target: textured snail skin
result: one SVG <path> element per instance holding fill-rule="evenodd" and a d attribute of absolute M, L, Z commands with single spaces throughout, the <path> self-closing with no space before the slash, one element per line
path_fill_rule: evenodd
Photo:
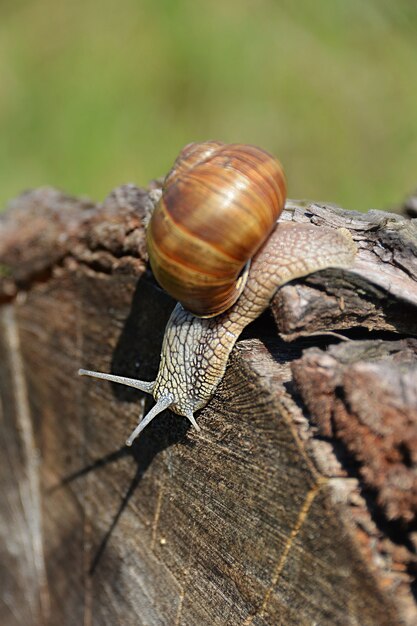
<path fill-rule="evenodd" d="M 188 418 L 198 430 L 193 414 L 207 404 L 224 374 L 230 352 L 242 330 L 265 310 L 278 288 L 288 282 L 319 270 L 331 267 L 349 268 L 354 262 L 356 247 L 349 232 L 344 229 L 321 228 L 308 224 L 278 223 L 268 239 L 253 259 L 246 285 L 240 297 L 232 307 L 221 315 L 208 319 L 203 319 L 195 316 L 177 304 L 168 322 L 163 343 L 159 371 L 155 382 L 148 383 L 105 374 L 80 370 L 80 373 L 132 386 L 153 394 L 156 404 L 138 425 L 126 442 L 129 446 L 147 424 L 159 413 L 168 407 L 175 412 Z"/>

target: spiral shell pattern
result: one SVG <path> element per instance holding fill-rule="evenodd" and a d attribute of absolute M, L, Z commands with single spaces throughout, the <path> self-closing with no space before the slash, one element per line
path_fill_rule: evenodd
<path fill-rule="evenodd" d="M 201 317 L 210 317 L 225 311 L 236 301 L 244 287 L 250 260 L 270 234 L 285 204 L 286 192 L 285 176 L 280 162 L 268 152 L 254 146 L 211 141 L 187 145 L 182 151 L 165 179 L 162 196 L 152 215 L 147 232 L 147 243 L 152 270 L 159 283 L 188 310 Z"/>

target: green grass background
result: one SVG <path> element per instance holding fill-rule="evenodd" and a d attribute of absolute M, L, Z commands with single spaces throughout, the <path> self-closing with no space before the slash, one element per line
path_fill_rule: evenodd
<path fill-rule="evenodd" d="M 71 0 L 2 0 L 0 4 L 0 206 L 24 189 L 45 184 L 57 186 L 69 192 L 102 199 L 112 187 L 127 181 L 143 185 L 166 172 L 181 147 L 191 141 L 213 139 L 254 143 L 272 151 L 282 160 L 287 172 L 290 196 L 332 201 L 352 209 L 390 208 L 417 186 L 417 2 L 413 0 Z"/>

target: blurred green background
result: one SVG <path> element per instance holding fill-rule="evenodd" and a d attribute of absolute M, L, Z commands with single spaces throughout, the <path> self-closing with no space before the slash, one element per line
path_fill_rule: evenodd
<path fill-rule="evenodd" d="M 391 208 L 417 186 L 417 2 L 413 0 L 205 0 L 39 0 L 1 0 L 0 11 L 0 206 L 24 189 L 49 183 L 69 192 L 101 199 L 115 186 L 128 181 L 143 185 L 167 171 L 180 148 L 190 141 L 213 139 L 254 143 L 274 152 L 283 162 L 289 177 L 289 196 L 332 201 L 352 209 Z"/>

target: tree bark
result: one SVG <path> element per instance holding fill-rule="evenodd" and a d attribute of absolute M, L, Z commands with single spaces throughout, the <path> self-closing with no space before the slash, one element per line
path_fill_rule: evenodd
<path fill-rule="evenodd" d="M 191 430 L 186 420 L 167 411 L 150 424 L 130 450 L 123 443 L 150 400 L 135 390 L 77 377 L 79 366 L 149 380 L 155 379 L 165 325 L 174 303 L 156 284 L 148 268 L 143 223 L 150 206 L 148 192 L 130 185 L 116 189 L 101 205 L 68 197 L 50 188 L 30 192 L 15 200 L 0 221 L 0 411 L 3 454 L 0 458 L 2 498 L 0 579 L 2 590 L 0 620 L 5 626 L 38 624 L 209 625 L 411 625 L 416 623 L 417 395 L 417 221 L 375 210 L 364 215 L 317 203 L 288 203 L 282 219 L 349 229 L 359 247 L 357 260 L 352 270 L 326 270 L 281 287 L 265 314 L 249 327 L 233 351 L 226 374 L 213 399 L 197 418 L 202 432 Z"/>

